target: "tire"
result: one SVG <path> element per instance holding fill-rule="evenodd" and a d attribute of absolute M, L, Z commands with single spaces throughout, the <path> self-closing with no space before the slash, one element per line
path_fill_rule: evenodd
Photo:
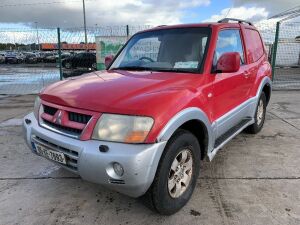
<path fill-rule="evenodd" d="M 95 69 L 93 70 L 97 69 L 97 64 L 95 63 L 92 64 L 92 69 Z"/>
<path fill-rule="evenodd" d="M 168 143 L 160 160 L 153 183 L 147 192 L 142 198 L 144 202 L 148 207 L 157 212 L 164 215 L 170 215 L 175 213 L 185 206 L 191 197 L 194 190 L 199 173 L 200 163 L 200 146 L 196 137 L 190 132 L 183 130 L 178 130 L 171 138 Z M 187 153 L 185 162 L 186 168 L 180 167 L 177 172 L 170 167 L 176 165 L 175 158 L 179 163 L 183 162 L 185 153 Z M 184 186 L 184 181 L 188 185 Z M 189 179 L 186 179 L 188 175 Z M 179 188 L 181 185 L 182 189 Z M 182 190 L 178 191 L 175 190 Z"/>
<path fill-rule="evenodd" d="M 257 105 L 254 120 L 255 118 L 255 120 L 254 124 L 251 125 L 245 129 L 246 132 L 252 134 L 256 134 L 261 131 L 262 128 L 264 124 L 266 113 L 266 107 L 267 105 L 266 96 L 264 92 L 262 92 Z M 260 111 L 261 110 L 263 111 Z"/>

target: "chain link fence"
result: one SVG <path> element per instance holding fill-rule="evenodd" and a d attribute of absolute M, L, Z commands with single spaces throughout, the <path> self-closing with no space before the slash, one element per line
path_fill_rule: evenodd
<path fill-rule="evenodd" d="M 254 25 L 259 29 L 268 52 L 269 60 L 272 65 L 273 69 L 273 89 L 290 89 L 300 89 L 300 22 L 287 22 L 265 21 Z"/>
<path fill-rule="evenodd" d="M 272 57 L 276 57 L 274 75 L 274 87 L 280 89 L 300 89 L 300 22 L 293 22 L 295 23 L 287 22 L 282 22 L 277 26 L 278 32 L 278 42 L 273 44 L 273 48 L 274 48 L 277 43 L 277 50 L 275 56 L 274 49 Z"/>
<path fill-rule="evenodd" d="M 87 28 L 87 44 L 85 44 L 85 33 L 83 28 L 52 29 L 0 29 L 0 95 L 15 94 L 26 94 L 37 93 L 44 87 L 58 80 L 105 68 L 103 63 L 97 62 L 96 57 L 97 48 L 103 48 L 99 53 L 99 59 L 103 59 L 107 54 L 115 54 L 123 44 L 127 41 L 128 37 L 139 31 L 151 28 L 148 26 L 130 26 L 99 26 Z M 60 64 L 63 68 L 60 72 Z"/>
<path fill-rule="evenodd" d="M 59 80 L 59 72 L 56 64 L 54 52 L 42 52 L 38 43 L 50 42 L 57 43 L 57 33 L 56 29 L 41 29 L 37 30 L 31 29 L 24 29 L 20 30 L 10 29 L 0 29 L 0 94 L 26 94 L 37 93 L 45 86 L 49 85 L 49 84 Z"/>
<path fill-rule="evenodd" d="M 134 33 L 150 28 L 149 26 L 97 26 L 87 28 L 87 45 L 85 45 L 85 34 L 83 28 L 56 29 L 25 29 L 21 30 L 9 29 L 0 29 L 0 94 L 24 94 L 37 93 L 45 86 L 62 79 L 73 76 L 77 76 L 87 72 L 105 69 L 104 62 L 105 56 L 115 54 Z M 274 89 L 300 89 L 300 36 L 300 23 L 296 22 L 286 22 L 276 23 L 276 21 L 270 20 L 254 24 L 260 31 L 268 53 L 270 61 L 274 67 L 273 76 Z"/>

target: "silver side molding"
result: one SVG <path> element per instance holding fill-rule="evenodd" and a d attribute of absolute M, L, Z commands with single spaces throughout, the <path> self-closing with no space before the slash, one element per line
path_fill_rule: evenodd
<path fill-rule="evenodd" d="M 242 126 L 226 139 L 219 145 L 215 147 L 212 151 L 207 153 L 209 160 L 210 161 L 211 161 L 219 150 L 237 135 L 241 132 L 247 127 L 252 124 L 253 124 L 254 120 L 255 119 L 252 119 L 244 125 Z"/>
<path fill-rule="evenodd" d="M 206 114 L 200 109 L 196 107 L 191 107 L 183 110 L 176 114 L 166 125 L 162 130 L 158 136 L 157 138 L 157 142 L 165 141 L 169 140 L 169 139 L 176 130 L 185 123 L 191 120 L 198 120 L 202 122 L 206 127 L 208 135 L 208 146 L 213 146 L 213 139 L 211 138 L 213 135 L 213 128 Z"/>

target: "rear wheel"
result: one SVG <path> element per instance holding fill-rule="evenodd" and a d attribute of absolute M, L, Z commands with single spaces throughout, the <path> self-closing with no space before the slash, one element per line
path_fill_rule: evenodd
<path fill-rule="evenodd" d="M 162 156 L 153 182 L 147 193 L 143 197 L 149 207 L 161 214 L 170 215 L 178 211 L 188 202 L 191 197 L 196 184 L 197 178 L 199 174 L 200 160 L 200 146 L 196 137 L 190 132 L 183 130 L 178 130 L 169 141 Z"/>
<path fill-rule="evenodd" d="M 244 130 L 248 133 L 253 134 L 259 133 L 262 128 L 264 124 L 266 112 L 266 105 L 267 105 L 265 93 L 263 92 L 262 92 L 260 97 L 258 103 L 256 110 L 254 120 L 255 118 L 255 123 L 246 128 L 246 130 Z"/>

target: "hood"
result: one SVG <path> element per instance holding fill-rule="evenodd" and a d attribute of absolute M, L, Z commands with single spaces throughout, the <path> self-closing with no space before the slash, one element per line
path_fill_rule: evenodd
<path fill-rule="evenodd" d="M 195 79 L 199 79 L 200 74 L 177 73 L 140 71 L 136 72 L 122 71 L 99 71 L 55 83 L 47 87 L 40 95 L 42 100 L 60 105 L 100 112 L 132 114 L 144 114 L 160 101 L 165 101 L 164 105 L 172 101 L 177 101 L 181 95 L 186 95 L 191 92 L 195 92 L 193 85 Z"/>

